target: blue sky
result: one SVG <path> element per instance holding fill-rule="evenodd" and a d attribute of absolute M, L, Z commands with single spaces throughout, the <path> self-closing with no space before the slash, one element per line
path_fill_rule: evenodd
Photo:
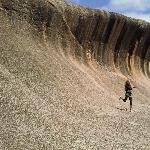
<path fill-rule="evenodd" d="M 106 10 L 120 13 L 125 15 L 131 17 L 139 19 L 142 19 L 147 21 L 150 22 L 150 0 L 66 0 L 74 3 L 79 4 L 86 7 L 94 8 L 98 8 Z"/>

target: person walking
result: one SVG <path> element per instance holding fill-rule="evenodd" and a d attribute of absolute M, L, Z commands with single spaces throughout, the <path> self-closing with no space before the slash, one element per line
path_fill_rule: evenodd
<path fill-rule="evenodd" d="M 131 113 L 132 105 L 132 89 L 136 87 L 132 87 L 130 82 L 128 79 L 125 83 L 125 98 L 124 99 L 121 97 L 118 99 L 122 99 L 125 103 L 129 97 L 130 103 L 130 111 Z"/>

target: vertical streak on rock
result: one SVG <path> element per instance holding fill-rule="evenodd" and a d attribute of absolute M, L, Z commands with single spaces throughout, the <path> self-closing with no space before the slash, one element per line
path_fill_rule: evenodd
<path fill-rule="evenodd" d="M 141 70 L 140 65 L 140 53 L 142 49 L 144 40 L 144 33 L 143 29 L 140 29 L 139 31 L 138 40 L 138 44 L 136 50 L 135 48 L 135 52 L 134 55 L 135 53 L 134 58 L 134 64 L 135 74 L 139 76 L 140 74 L 140 68 Z"/>
<path fill-rule="evenodd" d="M 130 73 L 128 67 L 129 69 L 128 63 L 129 65 L 129 61 L 128 61 L 130 57 L 129 50 L 130 45 L 130 41 L 131 41 L 134 35 L 134 33 L 136 29 L 133 23 L 132 25 L 131 22 L 128 22 L 127 29 L 125 33 L 124 32 L 124 37 L 121 43 L 121 47 L 119 53 L 120 58 L 119 61 L 120 59 L 119 63 L 121 72 L 126 75 L 129 75 Z"/>
<path fill-rule="evenodd" d="M 105 31 L 107 27 L 106 25 L 108 21 L 109 20 L 104 18 L 108 15 L 108 14 L 104 12 L 104 14 L 100 16 L 102 17 L 98 19 L 102 19 L 97 22 L 99 22 L 96 28 L 98 32 L 96 33 L 95 31 L 93 34 L 94 37 L 95 32 L 96 34 L 97 35 L 95 39 L 93 39 L 94 43 L 94 48 L 95 50 L 98 46 L 97 55 L 97 61 L 100 63 L 102 63 L 103 59 L 104 43 L 102 40 L 103 37 L 105 33 Z"/>
<path fill-rule="evenodd" d="M 115 23 L 115 19 L 114 15 L 109 14 L 109 19 L 107 25 L 107 27 L 105 31 L 102 39 L 102 43 L 104 43 L 104 48 L 102 54 L 102 60 L 104 64 L 108 66 L 109 63 L 107 58 L 108 56 L 108 49 L 107 48 L 110 36 L 113 29 Z"/>
<path fill-rule="evenodd" d="M 114 61 L 116 68 L 119 68 L 119 54 L 121 46 L 122 41 L 124 36 L 125 31 L 126 33 L 127 27 L 126 23 L 127 22 L 123 21 L 123 26 L 118 38 L 117 42 L 115 46 L 114 53 Z"/>
<path fill-rule="evenodd" d="M 144 68 L 145 66 L 145 71 L 148 78 L 150 78 L 150 46 L 149 46 L 146 54 Z"/>
<path fill-rule="evenodd" d="M 119 36 L 121 31 L 124 23 L 122 20 L 122 18 L 117 18 L 116 14 L 114 17 L 115 17 L 115 22 L 114 26 L 110 35 L 110 37 L 108 41 L 107 50 L 106 52 L 108 52 L 104 55 L 106 55 L 108 64 L 114 71 L 115 68 L 115 64 L 114 59 L 115 53 L 114 54 L 115 50 L 115 49 Z"/>
<path fill-rule="evenodd" d="M 150 43 L 150 38 L 149 33 L 146 33 L 145 36 L 142 48 L 140 56 L 141 60 L 140 58 L 140 67 L 143 74 L 146 75 L 145 70 L 144 64 L 146 60 L 145 61 L 146 56 Z"/>

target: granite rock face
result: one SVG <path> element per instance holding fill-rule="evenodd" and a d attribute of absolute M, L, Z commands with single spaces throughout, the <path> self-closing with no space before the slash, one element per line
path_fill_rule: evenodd
<path fill-rule="evenodd" d="M 149 74 L 150 48 L 150 24 L 141 20 L 137 20 L 130 18 L 111 12 L 107 12 L 99 10 L 94 10 L 86 9 L 68 5 L 65 10 L 65 17 L 72 33 L 75 37 L 79 43 L 83 47 L 86 58 L 86 50 L 90 51 L 90 55 L 91 55 L 93 59 L 110 67 L 119 69 L 123 74 L 127 75 L 127 74 L 131 75 L 135 73 L 140 73 L 142 72 L 145 76 L 149 77 L 150 73 Z"/>
<path fill-rule="evenodd" d="M 101 10 L 94 10 L 67 3 L 61 0 L 0 0 L 0 149 L 5 150 L 31 150 L 68 150 L 83 149 L 90 150 L 129 149 L 146 150 L 150 149 L 150 117 L 149 101 L 150 93 L 150 24 L 144 21 L 134 19 L 118 14 Z M 130 79 L 132 84 L 138 88 L 133 93 L 133 111 L 129 113 L 129 104 L 118 100 L 119 97 L 124 95 L 124 83 L 126 79 Z"/>
<path fill-rule="evenodd" d="M 142 73 L 149 78 L 150 74 L 149 69 L 150 54 L 149 50 L 150 38 L 150 24 L 144 21 L 132 19 L 112 12 L 107 12 L 100 10 L 93 10 L 67 4 L 62 1 L 26 1 L 12 1 L 1 0 L 2 8 L 9 12 L 9 15 L 14 15 L 28 21 L 32 25 L 36 26 L 40 30 L 49 30 L 53 29 L 50 24 L 55 24 L 55 28 L 58 30 L 60 35 L 63 36 L 62 34 L 67 31 L 69 35 L 67 36 L 73 36 L 77 42 L 78 45 L 82 47 L 80 50 L 78 49 L 72 52 L 77 58 L 81 57 L 85 60 L 89 57 L 98 62 L 101 64 L 105 64 L 113 69 L 118 68 L 123 74 L 127 75 L 138 74 Z M 46 33 L 48 37 L 50 33 Z M 67 37 L 64 41 L 68 41 Z"/>

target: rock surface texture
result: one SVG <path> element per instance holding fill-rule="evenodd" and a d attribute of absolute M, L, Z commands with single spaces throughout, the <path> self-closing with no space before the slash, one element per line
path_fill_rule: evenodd
<path fill-rule="evenodd" d="M 94 10 L 67 3 L 63 1 L 55 0 L 0 0 L 0 150 L 122 150 L 150 150 L 150 47 L 150 24 L 144 21 L 126 17 L 122 15 L 101 10 Z M 131 82 L 137 88 L 133 90 L 133 107 L 132 112 L 129 112 L 129 100 L 125 103 L 119 99 L 120 96 L 124 97 L 124 83 L 128 78 Z"/>

